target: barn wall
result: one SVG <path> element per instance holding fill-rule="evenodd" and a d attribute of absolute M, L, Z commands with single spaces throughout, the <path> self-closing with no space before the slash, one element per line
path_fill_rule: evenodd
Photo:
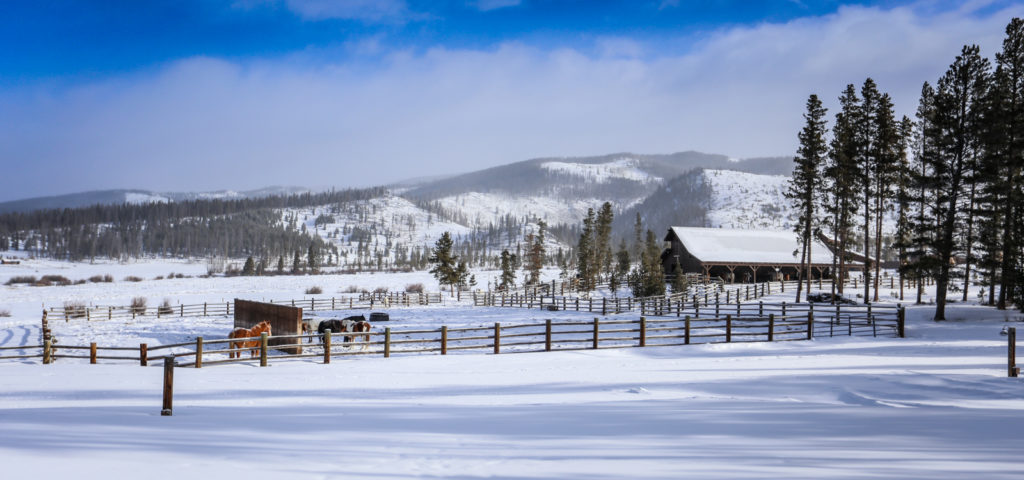
<path fill-rule="evenodd" d="M 302 308 L 236 299 L 234 299 L 234 327 L 251 328 L 262 321 L 266 320 L 270 322 L 273 335 L 301 335 L 302 315 Z M 291 345 L 298 345 L 284 351 L 298 354 L 302 353 L 302 343 L 300 338 L 291 338 L 289 339 L 271 339 L 268 344 L 272 346 Z"/>

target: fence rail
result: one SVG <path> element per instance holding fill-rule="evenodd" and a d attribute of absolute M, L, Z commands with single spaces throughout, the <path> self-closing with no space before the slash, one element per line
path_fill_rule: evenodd
<path fill-rule="evenodd" d="M 230 302 L 206 302 L 199 304 L 184 304 L 150 307 L 116 306 L 82 306 L 50 307 L 45 310 L 52 319 L 95 321 L 143 317 L 185 317 L 230 316 L 234 314 L 234 304 Z M 356 296 L 310 298 L 286 300 L 271 300 L 266 303 L 301 307 L 312 312 L 357 309 L 368 309 L 443 303 L 443 295 L 439 293 L 413 293 L 395 292 L 393 293 L 369 293 Z"/>
<path fill-rule="evenodd" d="M 12 350 L 29 351 L 42 350 L 40 354 L 0 356 L 5 359 L 42 357 L 45 364 L 61 358 L 89 359 L 91 364 L 101 360 L 133 361 L 145 366 L 152 360 L 173 358 L 178 366 L 200 368 L 204 365 L 254 361 L 258 358 L 261 366 L 272 360 L 295 358 L 322 358 L 325 364 L 333 357 L 356 355 L 381 355 L 431 353 L 446 354 L 450 351 L 471 350 L 517 352 L 660 346 L 718 343 L 808 340 L 815 337 L 843 335 L 903 336 L 905 316 L 902 308 L 868 309 L 859 313 L 839 310 L 827 311 L 796 307 L 771 309 L 762 304 L 758 310 L 738 308 L 735 312 L 695 312 L 673 317 L 580 321 L 547 321 L 522 324 L 450 328 L 393 330 L 359 333 L 287 335 L 254 337 L 247 339 L 204 339 L 200 336 L 193 342 L 153 346 L 142 344 L 137 347 L 102 347 L 94 343 L 87 346 L 55 345 L 49 339 L 41 346 L 1 347 L 0 352 Z M 272 339 L 300 339 L 301 345 L 268 345 Z M 298 354 L 293 352 L 299 347 L 319 347 L 320 352 Z M 258 341 L 257 347 L 237 347 L 231 342 Z M 349 341 L 336 341 L 341 334 Z M 121 354 L 104 354 L 108 352 L 126 352 Z"/>

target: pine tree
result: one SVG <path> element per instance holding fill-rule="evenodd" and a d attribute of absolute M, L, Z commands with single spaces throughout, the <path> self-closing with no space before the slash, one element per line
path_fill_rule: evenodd
<path fill-rule="evenodd" d="M 822 225 L 830 232 L 833 254 L 833 294 L 842 294 L 847 271 L 848 251 L 850 250 L 852 233 L 855 226 L 854 214 L 857 208 L 858 183 L 856 161 L 859 154 L 859 148 L 856 130 L 860 114 L 860 103 L 853 85 L 849 84 L 839 98 L 841 111 L 836 114 L 828 157 L 822 168 L 822 178 L 828 179 L 829 184 L 823 185 L 822 191 L 824 195 L 823 209 L 826 214 Z"/>
<path fill-rule="evenodd" d="M 935 320 L 944 320 L 947 291 L 950 281 L 950 262 L 956 249 L 957 223 L 964 195 L 965 177 L 972 146 L 980 136 L 979 122 L 982 102 L 988 84 L 989 62 L 981 57 L 977 46 L 965 46 L 954 62 L 939 81 L 936 92 L 933 128 L 924 133 L 935 141 L 937 154 L 930 163 L 937 199 L 932 215 L 939 221 L 938 229 L 929 246 L 936 253 L 938 270 L 936 281 L 936 305 Z"/>
<path fill-rule="evenodd" d="M 688 282 L 685 273 L 683 272 L 677 255 L 674 260 L 673 270 L 675 271 L 672 283 L 672 294 L 685 294 L 688 288 Z"/>
<path fill-rule="evenodd" d="M 827 152 L 825 110 L 817 96 L 812 93 L 807 102 L 804 117 L 806 124 L 798 136 L 799 140 L 798 156 L 794 158 L 795 166 L 786 195 L 791 201 L 799 216 L 795 229 L 801 245 L 801 270 L 809 273 L 812 238 L 812 233 L 817 223 L 816 205 L 820 181 L 819 171 L 822 167 Z M 796 295 L 796 302 L 800 302 L 802 285 L 800 281 Z M 806 274 L 808 294 L 811 287 L 809 274 Z M 676 258 L 677 277 L 682 275 Z M 806 257 L 807 265 L 802 263 Z"/>
<path fill-rule="evenodd" d="M 580 289 L 586 291 L 594 290 L 596 284 L 597 266 L 594 262 L 595 252 L 595 233 L 594 229 L 595 219 L 594 209 L 590 208 L 583 222 L 583 226 L 577 246 L 577 270 L 579 275 Z"/>
<path fill-rule="evenodd" d="M 308 268 L 314 273 L 320 272 L 319 271 L 321 260 L 320 253 L 319 249 L 316 244 L 311 243 L 308 248 L 307 253 L 307 258 Z"/>
<path fill-rule="evenodd" d="M 1003 136 L 1003 147 L 990 159 L 997 165 L 988 169 L 999 173 L 991 178 L 995 188 L 1005 188 L 1005 207 L 1000 215 L 999 240 L 1002 244 L 1000 263 L 1000 290 L 996 307 L 1004 310 L 1011 301 L 1024 310 L 1024 237 L 1024 164 L 1024 93 L 1024 20 L 1014 17 L 1007 27 L 1002 50 L 995 55 L 1000 74 L 995 83 L 1000 92 L 1000 102 L 996 108 L 997 114 L 993 116 L 994 129 Z"/>
<path fill-rule="evenodd" d="M 515 282 L 515 272 L 513 267 L 512 256 L 507 249 L 502 251 L 500 259 L 501 271 L 500 282 L 498 288 L 500 290 L 506 290 L 514 286 Z"/>
<path fill-rule="evenodd" d="M 540 281 L 540 273 L 542 269 L 546 250 L 544 245 L 545 241 L 545 235 L 546 223 L 542 221 L 538 221 L 538 232 L 536 236 L 531 234 L 527 236 L 526 244 L 528 245 L 527 260 L 526 260 L 528 276 L 528 283 L 535 284 Z"/>
<path fill-rule="evenodd" d="M 254 275 L 255 271 L 255 266 L 253 258 L 250 255 L 246 260 L 243 267 L 241 274 L 245 276 L 250 276 Z"/>
<path fill-rule="evenodd" d="M 604 202 L 601 207 L 597 215 L 595 230 L 595 258 L 598 270 L 606 276 L 610 276 L 612 270 L 613 260 L 611 241 L 612 224 L 614 219 L 614 215 L 612 210 L 612 206 L 610 202 Z"/>
<path fill-rule="evenodd" d="M 895 186 L 899 170 L 901 137 L 900 126 L 895 119 L 894 107 L 889 94 L 882 94 L 876 105 L 877 109 L 872 117 L 873 151 L 870 155 L 872 159 L 873 205 L 872 211 L 874 224 L 874 251 L 876 259 L 874 263 L 873 287 L 874 291 L 872 301 L 879 302 L 879 292 L 882 256 L 883 218 L 886 212 L 891 211 L 896 192 Z"/>
<path fill-rule="evenodd" d="M 448 285 L 454 288 L 455 285 L 459 284 L 460 276 L 458 257 L 453 255 L 452 251 L 453 247 L 453 243 L 450 232 L 445 231 L 437 241 L 428 262 L 434 265 L 429 271 L 437 280 L 441 286 Z"/>
<path fill-rule="evenodd" d="M 898 165 L 895 178 L 897 218 L 895 236 L 893 246 L 897 251 L 898 271 L 900 278 L 900 301 L 904 300 L 904 280 L 908 270 L 908 249 L 911 245 L 911 224 L 910 220 L 911 192 L 911 169 L 909 159 L 913 138 L 914 131 L 913 122 L 905 115 L 900 122 L 900 142 L 898 156 Z"/>
<path fill-rule="evenodd" d="M 297 250 L 295 250 L 294 253 L 292 269 L 292 273 L 295 274 L 299 273 L 301 270 L 301 265 L 300 252 Z"/>

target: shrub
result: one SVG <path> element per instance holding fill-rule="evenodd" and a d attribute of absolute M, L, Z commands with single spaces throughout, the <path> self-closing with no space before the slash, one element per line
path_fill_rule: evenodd
<path fill-rule="evenodd" d="M 73 283 L 76 285 L 86 284 L 88 280 L 82 279 L 78 280 Z"/>
<path fill-rule="evenodd" d="M 359 287 L 352 285 L 348 286 L 348 287 L 341 291 L 341 293 L 359 293 L 360 291 Z"/>
<path fill-rule="evenodd" d="M 77 301 L 64 301 L 64 310 L 68 318 L 85 318 L 87 315 L 86 310 L 86 306 L 83 302 Z"/>
<path fill-rule="evenodd" d="M 170 303 L 169 299 L 164 299 L 162 303 L 158 308 L 158 315 L 169 315 L 174 313 L 174 310 Z"/>
<path fill-rule="evenodd" d="M 147 303 L 147 299 L 144 297 L 134 297 L 131 302 L 131 312 L 136 315 L 141 315 L 145 314 Z"/>
<path fill-rule="evenodd" d="M 153 279 L 155 280 L 162 280 L 165 278 L 162 276 L 158 276 Z"/>
<path fill-rule="evenodd" d="M 424 293 L 424 285 L 421 283 L 416 283 L 414 284 L 410 284 L 406 285 L 405 290 L 408 293 Z"/>
<path fill-rule="evenodd" d="M 89 281 L 93 283 L 100 283 L 104 281 L 104 277 L 100 275 L 96 275 L 89 277 Z"/>
<path fill-rule="evenodd" d="M 4 309 L 0 309 L 0 317 L 11 317 L 11 312 L 8 310 Z"/>
<path fill-rule="evenodd" d="M 143 279 L 137 276 L 128 276 L 124 278 L 124 281 L 133 282 L 141 282 Z"/>
<path fill-rule="evenodd" d="M 44 275 L 38 283 L 42 283 L 44 282 L 48 285 L 56 285 L 63 286 L 70 285 L 73 283 L 68 278 L 60 275 Z"/>
<path fill-rule="evenodd" d="M 378 294 L 386 293 L 388 292 L 388 288 L 386 287 L 380 286 L 382 287 L 378 287 L 373 290 L 373 293 Z"/>
<path fill-rule="evenodd" d="M 175 278 L 181 279 L 179 278 L 186 278 L 186 276 L 185 275 L 181 273 L 177 273 L 172 276 Z"/>
<path fill-rule="evenodd" d="M 35 276 L 14 276 L 9 279 L 6 283 L 6 285 L 23 284 L 34 284 L 38 281 Z"/>
<path fill-rule="evenodd" d="M 307 289 L 306 289 L 305 293 L 308 295 L 318 294 L 322 294 L 323 292 L 322 288 L 318 286 L 314 286 Z"/>

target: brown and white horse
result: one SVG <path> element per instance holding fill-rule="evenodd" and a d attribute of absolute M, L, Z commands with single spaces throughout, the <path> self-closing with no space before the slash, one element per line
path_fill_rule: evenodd
<path fill-rule="evenodd" d="M 271 324 L 267 321 L 262 321 L 250 329 L 238 327 L 233 330 L 229 335 L 229 339 L 243 339 L 255 337 L 260 337 L 263 332 L 266 332 L 269 337 L 271 334 Z M 255 357 L 260 344 L 260 339 L 242 340 L 229 342 L 231 350 L 250 348 L 251 357 Z M 235 358 L 236 354 L 238 358 L 241 358 L 241 351 L 231 351 L 228 358 Z"/>
<path fill-rule="evenodd" d="M 357 333 L 361 335 L 343 335 L 343 342 L 347 343 L 351 342 L 361 336 L 364 343 L 361 349 L 366 349 L 370 340 L 370 332 L 372 328 L 371 324 L 367 321 L 363 315 L 351 316 L 340 320 L 336 319 L 321 321 L 317 329 L 320 336 L 329 329 L 333 333 L 346 333 L 348 334 Z"/>

